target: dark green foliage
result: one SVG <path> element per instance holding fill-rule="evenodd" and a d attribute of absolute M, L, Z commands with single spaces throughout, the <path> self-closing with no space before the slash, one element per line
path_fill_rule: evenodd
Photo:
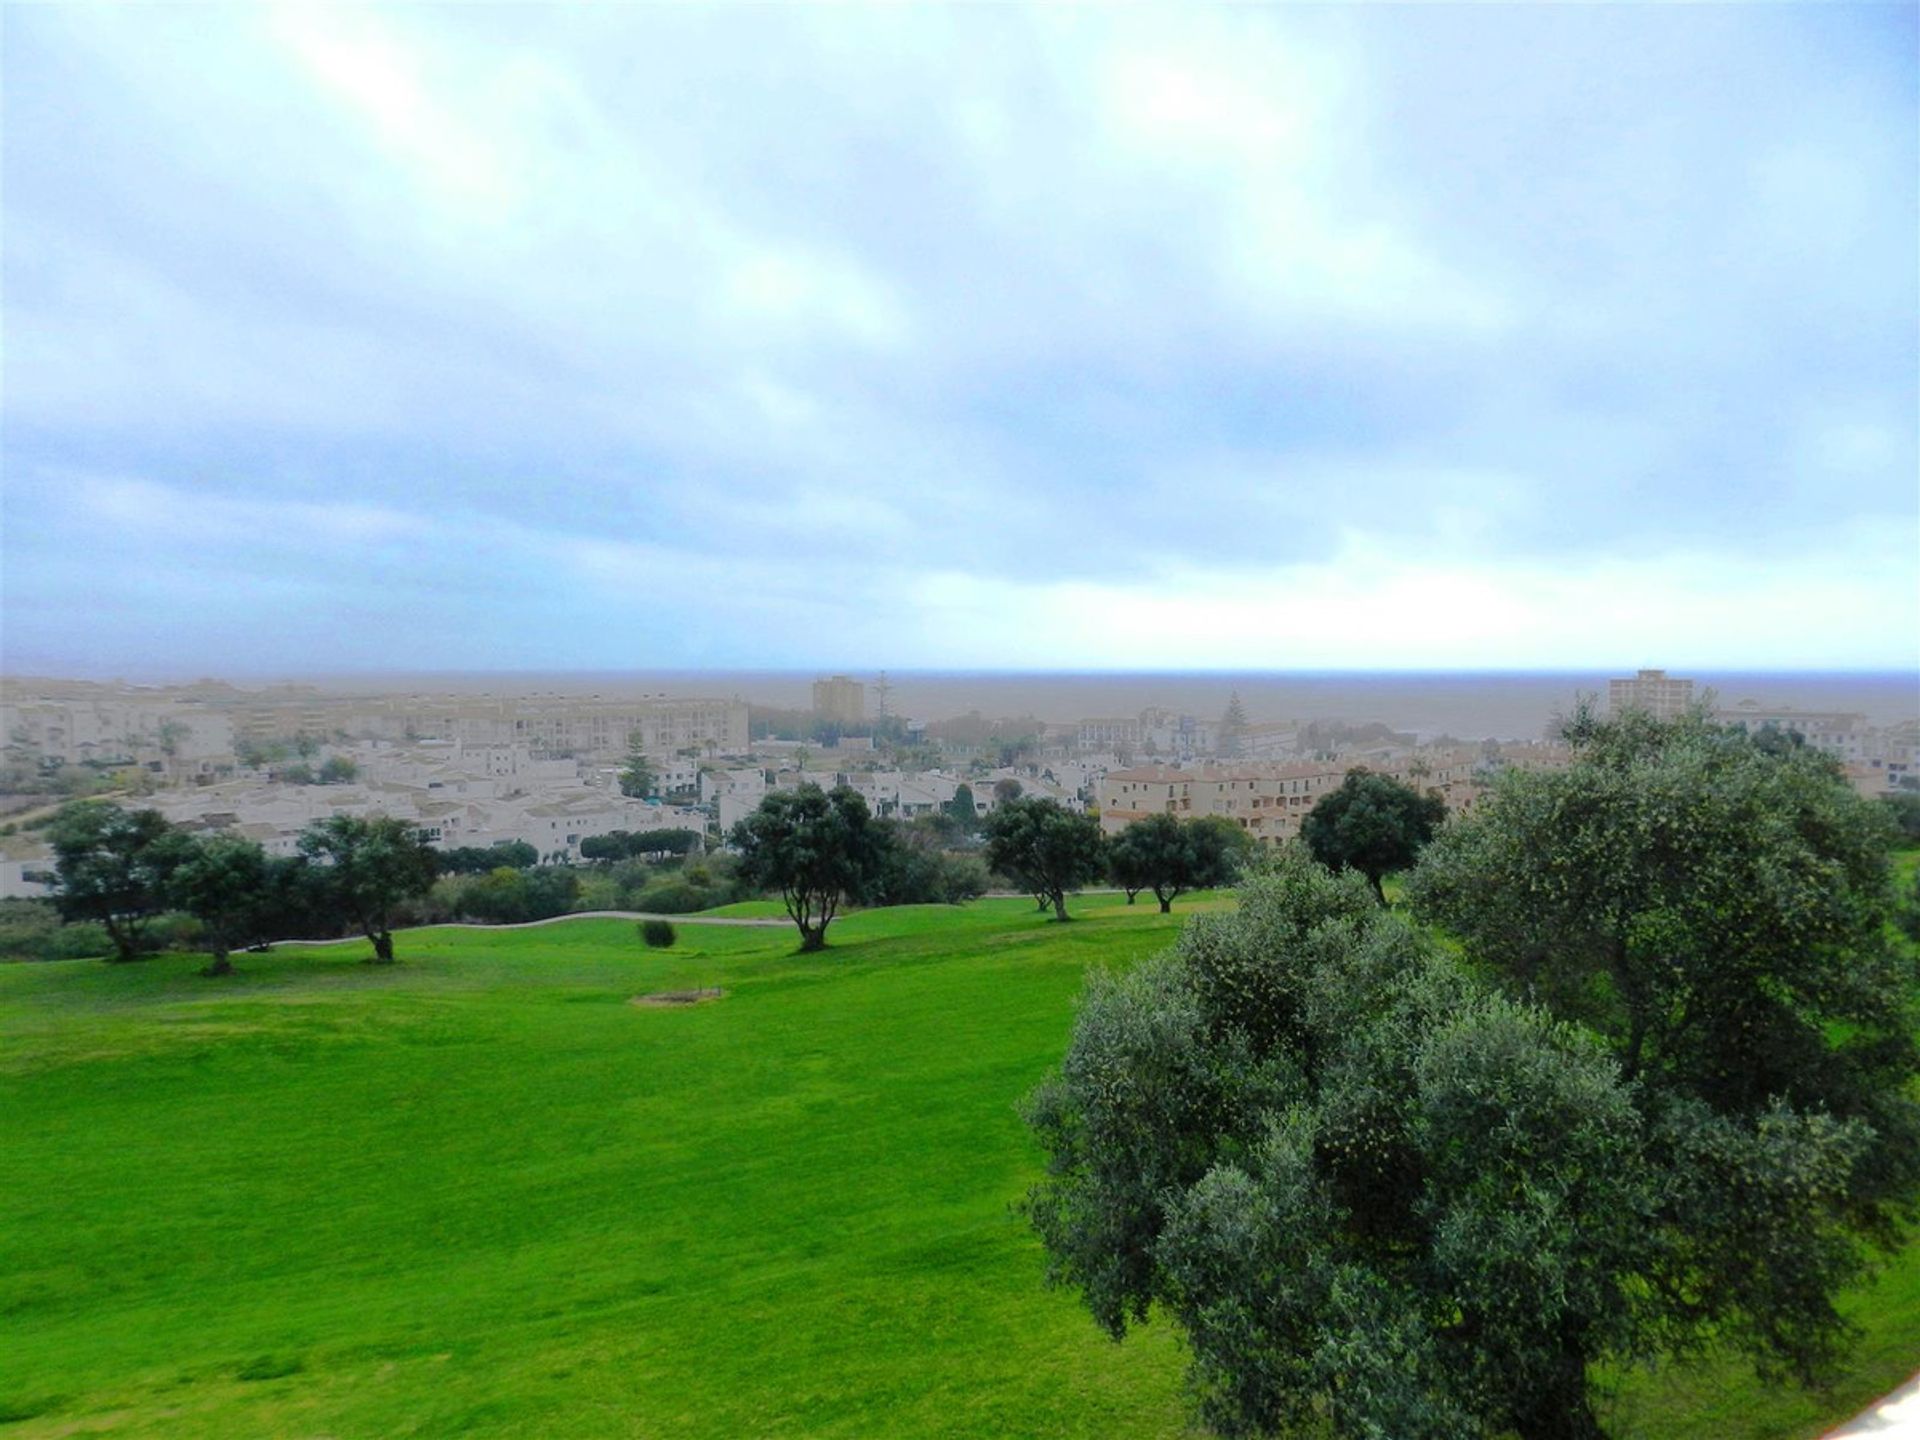
<path fill-rule="evenodd" d="M 1920 792 L 1903 792 L 1879 797 L 1879 803 L 1888 810 L 1902 840 L 1907 844 L 1920 844 Z"/>
<path fill-rule="evenodd" d="M 645 856 L 661 857 L 686 855 L 701 848 L 704 839 L 698 832 L 681 826 L 656 830 L 633 832 L 618 830 L 599 836 L 591 836 L 581 840 L 580 849 L 582 857 L 591 861 L 608 862 Z"/>
<path fill-rule="evenodd" d="M 359 773 L 357 763 L 347 757 L 333 756 L 324 761 L 315 773 L 316 783 L 325 784 L 349 783 L 356 779 Z"/>
<path fill-rule="evenodd" d="M 802 951 L 824 949 L 826 930 L 842 903 L 864 899 L 878 882 L 888 859 L 889 832 L 874 822 L 862 797 L 845 785 L 828 793 L 810 782 L 793 790 L 770 793 L 752 815 L 734 825 L 730 843 L 739 851 L 742 877 L 752 886 L 778 891 L 800 933 Z"/>
<path fill-rule="evenodd" d="M 1001 802 L 987 817 L 985 827 L 987 864 L 1034 896 L 1043 908 L 1050 905 L 1059 921 L 1068 920 L 1064 896 L 1100 878 L 1105 872 L 1104 841 L 1096 818 L 1070 811 L 1050 797 L 1020 797 Z"/>
<path fill-rule="evenodd" d="M 635 861 L 617 863 L 608 873 L 615 886 L 610 908 L 632 909 L 648 913 L 673 914 L 692 913 L 751 897 L 755 888 L 742 878 L 736 858 L 725 854 L 712 854 L 676 867 L 664 868 Z"/>
<path fill-rule="evenodd" d="M 1385 904 L 1382 876 L 1411 867 L 1446 817 L 1446 805 L 1437 793 L 1424 794 L 1399 782 L 1361 767 L 1348 772 L 1341 786 L 1323 797 L 1304 819 L 1300 836 L 1316 859 L 1334 870 L 1352 868 L 1365 876 L 1381 904 Z"/>
<path fill-rule="evenodd" d="M 435 851 L 439 872 L 445 874 L 469 874 L 482 875 L 503 866 L 518 869 L 530 868 L 538 864 L 539 856 L 535 847 L 525 841 L 502 841 L 486 847 L 469 846 L 444 848 Z"/>
<path fill-rule="evenodd" d="M 93 922 L 63 923 L 57 906 L 49 900 L 29 898 L 0 899 L 0 959 L 41 961 L 100 957 L 112 950 L 112 942 L 104 926 Z"/>
<path fill-rule="evenodd" d="M 1645 1222 L 1656 1206 L 1655 1176 L 1642 1159 L 1641 1122 L 1613 1061 L 1575 1031 L 1474 983 L 1372 900 L 1359 878 L 1334 877 L 1292 849 L 1244 887 L 1238 912 L 1194 917 L 1175 949 L 1128 974 L 1092 978 L 1061 1071 L 1030 1098 L 1027 1113 L 1048 1155 L 1048 1177 L 1031 1193 L 1028 1212 L 1050 1255 L 1052 1280 L 1078 1287 L 1095 1318 L 1117 1338 L 1158 1305 L 1179 1322 L 1191 1346 L 1190 1381 L 1204 1421 L 1227 1435 L 1271 1433 L 1323 1416 L 1335 1435 L 1358 1437 L 1595 1436 L 1585 1373 L 1589 1361 L 1634 1355 L 1643 1335 L 1644 1275 L 1660 1270 L 1665 1239 Z"/>
<path fill-rule="evenodd" d="M 211 956 L 206 975 L 231 974 L 230 950 L 260 938 L 271 923 L 268 860 L 260 844 L 233 836 L 190 837 L 181 858 L 170 873 L 166 894 L 171 905 L 196 919 L 201 927 L 200 942 Z"/>
<path fill-rule="evenodd" d="M 650 948 L 669 948 L 674 945 L 677 937 L 675 929 L 671 922 L 660 919 L 649 919 L 640 923 L 639 929 L 645 945 Z"/>
<path fill-rule="evenodd" d="M 436 855 L 406 822 L 381 815 L 369 819 L 337 814 L 308 827 L 299 840 L 300 853 L 315 865 L 314 878 L 319 893 L 334 912 L 349 917 L 373 945 L 375 963 L 394 962 L 391 924 L 396 906 L 431 890 L 438 868 Z"/>
<path fill-rule="evenodd" d="M 1665 723 L 1637 714 L 1606 722 L 1584 712 L 1572 721 L 1577 763 L 1561 774 L 1508 773 L 1475 813 L 1437 838 L 1408 885 L 1415 911 L 1458 935 L 1470 956 L 1515 991 L 1594 1029 L 1635 1084 L 1652 1163 L 1665 1178 L 1654 1226 L 1668 1248 L 1649 1295 L 1676 1336 L 1738 1343 L 1768 1371 L 1810 1379 L 1830 1371 L 1847 1337 L 1833 1300 L 1861 1269 L 1860 1239 L 1891 1243 L 1920 1186 L 1920 1115 L 1910 1094 L 1916 1072 L 1913 958 L 1888 943 L 1890 830 L 1883 808 L 1855 797 L 1828 758 L 1808 748 L 1713 726 L 1697 715 Z"/>
<path fill-rule="evenodd" d="M 926 904 L 957 904 L 976 898 L 987 890 L 990 878 L 985 863 L 975 855 L 952 853 L 940 844 L 940 827 L 917 820 L 907 825 L 893 820 L 877 822 L 887 834 L 881 866 L 862 902 L 873 905 Z M 926 819 L 946 820 L 945 816 Z"/>
<path fill-rule="evenodd" d="M 128 811 L 113 803 L 85 801 L 68 804 L 59 812 L 49 832 L 55 856 L 56 903 L 65 919 L 92 921 L 104 926 L 113 945 L 113 959 L 129 962 L 140 957 L 143 930 L 149 919 L 165 906 L 167 879 L 182 856 L 183 839 L 156 810 Z"/>
<path fill-rule="evenodd" d="M 954 795 L 944 808 L 945 813 L 950 816 L 962 827 L 963 833 L 971 835 L 977 833 L 980 827 L 980 821 L 973 792 L 970 786 L 963 782 L 956 786 Z"/>
<path fill-rule="evenodd" d="M 1126 892 L 1130 904 L 1141 889 L 1152 889 L 1164 914 L 1170 911 L 1173 900 L 1186 891 L 1232 884 L 1255 847 L 1248 833 L 1224 815 L 1184 821 L 1171 814 L 1159 814 L 1134 822 L 1107 843 L 1107 860 L 1110 877 Z"/>
<path fill-rule="evenodd" d="M 630 749 L 626 763 L 619 776 L 619 786 L 622 794 L 631 798 L 645 798 L 653 795 L 657 788 L 657 777 L 651 763 L 640 747 L 637 732 L 630 740 Z"/>
<path fill-rule="evenodd" d="M 547 866 L 524 869 L 501 866 L 471 881 L 459 891 L 458 910 L 461 918 L 496 924 L 524 923 L 568 913 L 579 893 L 579 878 L 566 866 Z"/>

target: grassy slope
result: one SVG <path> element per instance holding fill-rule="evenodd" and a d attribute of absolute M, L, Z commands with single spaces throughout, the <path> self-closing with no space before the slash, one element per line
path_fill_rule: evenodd
<path fill-rule="evenodd" d="M 237 982 L 206 982 L 183 956 L 120 969 L 93 962 L 0 968 L 0 1188 L 9 1209 L 0 1236 L 0 1415 L 39 1412 L 7 1433 L 44 1436 L 110 1424 L 141 1435 L 432 1435 L 470 1427 L 506 1434 L 1163 1435 L 1183 1430 L 1176 1349 L 1162 1326 L 1122 1350 L 1097 1334 L 1071 1297 L 1041 1289 L 1039 1252 L 1009 1208 L 1034 1166 L 1014 1104 L 1058 1055 L 1084 967 L 1161 946 L 1179 921 L 1089 898 L 1083 924 L 1050 928 L 1022 901 L 850 917 L 825 957 L 795 958 L 787 931 L 685 926 L 674 951 L 645 951 L 626 922 L 588 922 L 536 931 L 403 935 L 396 969 L 363 967 L 360 946 L 244 957 Z M 731 990 L 724 1002 L 676 1011 L 632 1007 L 634 993 L 716 982 Z"/>
<path fill-rule="evenodd" d="M 1058 1055 L 1085 966 L 1134 958 L 1166 942 L 1181 919 L 1089 896 L 1074 927 L 1047 926 L 1023 899 L 850 916 L 825 957 L 795 957 L 787 931 L 682 925 L 675 950 L 644 951 L 628 923 L 588 921 L 526 932 L 438 932 L 401 936 L 401 967 L 363 967 L 361 946 L 241 957 L 242 977 L 209 983 L 181 956 L 123 968 L 91 963 L 0 967 L 0 1384 L 0 1417 L 25 1416 L 9 1436 L 117 1430 L 148 1435 L 630 1434 L 635 1435 L 1179 1435 L 1185 1430 L 1177 1348 L 1164 1326 L 1112 1347 L 1068 1297 L 1041 1289 L 1039 1252 L 1009 1208 L 1034 1172 L 1014 1102 Z M 1857 1303 L 1868 1334 L 1852 1388 L 1814 1399 L 1765 1391 L 1738 1367 L 1634 1382 L 1613 1412 L 1619 1436 L 1783 1437 L 1811 1434 L 1905 1376 L 1920 1351 L 1920 1249 Z M 634 993 L 715 983 L 730 989 L 726 1001 L 677 1011 L 631 1007 Z"/>

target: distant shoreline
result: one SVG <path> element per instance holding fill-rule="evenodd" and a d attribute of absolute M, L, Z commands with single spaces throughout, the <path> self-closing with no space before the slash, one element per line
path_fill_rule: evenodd
<path fill-rule="evenodd" d="M 891 712 L 933 721 L 977 710 L 989 717 L 1029 716 L 1057 724 L 1094 716 L 1135 714 L 1151 705 L 1216 719 L 1236 692 L 1253 721 L 1337 719 L 1380 723 L 1427 738 L 1445 734 L 1466 738 L 1537 738 L 1555 715 L 1567 713 L 1580 694 L 1605 695 L 1607 680 L 1622 671 L 1101 671 L 1090 672 L 894 670 L 887 672 Z M 811 684 L 821 670 L 679 669 L 617 671 L 468 671 L 316 672 L 302 676 L 220 676 L 243 689 L 290 684 L 309 685 L 335 695 L 412 693 L 588 696 L 624 699 L 650 695 L 737 697 L 765 706 L 805 708 L 811 704 Z M 1744 699 L 1801 709 L 1859 712 L 1877 726 L 1920 718 L 1920 671 L 1715 671 L 1669 666 L 1672 673 L 1693 678 L 1729 707 Z M 199 675 L 66 678 L 148 685 L 191 684 Z M 868 707 L 877 709 L 876 670 L 849 670 L 869 685 Z"/>

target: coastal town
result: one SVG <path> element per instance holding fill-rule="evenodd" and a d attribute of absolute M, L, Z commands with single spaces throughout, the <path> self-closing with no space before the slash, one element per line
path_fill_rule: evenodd
<path fill-rule="evenodd" d="M 886 684 L 833 674 L 814 681 L 810 711 L 777 711 L 740 697 L 565 694 L 346 694 L 302 684 L 248 690 L 214 679 L 176 687 L 25 679 L 8 682 L 0 711 L 8 811 L 20 816 L 78 794 L 132 796 L 183 828 L 253 839 L 270 855 L 291 855 L 304 828 L 331 815 L 398 817 L 436 849 L 525 844 L 550 865 L 580 862 L 586 842 L 615 833 L 689 829 L 716 845 L 770 793 L 808 782 L 852 787 L 876 815 L 908 820 L 968 803 L 980 819 L 1012 795 L 1044 796 L 1097 815 L 1109 835 L 1151 813 L 1227 817 L 1263 846 L 1293 838 L 1314 804 L 1360 766 L 1441 796 L 1451 813 L 1467 812 L 1497 770 L 1563 768 L 1570 752 L 1550 736 L 1422 739 L 1367 720 L 1333 722 L 1247 716 L 1236 697 L 1223 716 L 1199 716 L 1150 705 L 1134 714 L 1051 722 L 1026 719 L 929 721 L 890 713 Z M 1867 798 L 1915 788 L 1920 772 L 1920 719 L 1876 725 L 1861 713 L 1796 709 L 1746 697 L 1713 709 L 1721 722 L 1794 734 L 1836 758 L 1853 788 Z M 1646 670 L 1609 681 L 1605 707 L 1671 717 L 1704 698 L 1690 679 Z M 0 898 L 47 894 L 45 841 L 28 825 L 0 834 Z"/>

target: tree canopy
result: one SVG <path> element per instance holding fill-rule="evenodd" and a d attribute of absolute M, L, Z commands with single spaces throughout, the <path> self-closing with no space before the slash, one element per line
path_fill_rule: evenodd
<path fill-rule="evenodd" d="M 204 973 L 212 976 L 232 973 L 231 950 L 258 937 L 270 923 L 275 891 L 266 855 L 259 843 L 232 836 L 191 837 L 169 878 L 167 889 L 170 905 L 197 918 L 203 926 L 203 941 L 212 958 Z"/>
<path fill-rule="evenodd" d="M 1359 767 L 1348 772 L 1339 788 L 1323 796 L 1302 822 L 1301 837 L 1316 859 L 1335 870 L 1353 868 L 1365 877 L 1379 902 L 1385 904 L 1383 876 L 1411 867 L 1446 817 L 1446 804 L 1436 793 L 1423 793 L 1394 779 Z"/>
<path fill-rule="evenodd" d="M 843 903 L 862 900 L 884 871 L 888 833 L 873 819 L 863 798 L 844 784 L 827 793 L 816 784 L 805 783 L 792 790 L 770 792 L 756 811 L 734 825 L 730 840 L 741 856 L 741 876 L 756 887 L 777 890 L 799 931 L 803 952 L 825 948 L 827 928 Z"/>
<path fill-rule="evenodd" d="M 1043 907 L 1050 905 L 1059 921 L 1068 920 L 1065 895 L 1101 877 L 1105 870 L 1104 841 L 1096 818 L 1071 811 L 1050 797 L 1019 797 L 1002 802 L 985 818 L 986 852 L 989 865 L 1035 896 Z"/>
<path fill-rule="evenodd" d="M 1170 912 L 1172 901 L 1184 892 L 1232 883 L 1254 844 L 1246 832 L 1224 815 L 1185 820 L 1170 814 L 1155 814 L 1133 822 L 1107 843 L 1109 875 L 1127 894 L 1129 904 L 1140 890 L 1152 889 L 1163 913 Z"/>
<path fill-rule="evenodd" d="M 1047 1176 L 1029 1197 L 1029 1216 L 1049 1251 L 1051 1279 L 1077 1287 L 1095 1318 L 1117 1338 L 1159 1305 L 1185 1330 L 1201 1418 L 1226 1435 L 1270 1433 L 1323 1416 L 1337 1436 L 1424 1440 L 1516 1431 L 1524 1440 L 1597 1435 L 1585 1386 L 1589 1360 L 1633 1355 L 1645 1337 L 1641 1277 L 1660 1268 L 1661 1240 L 1645 1223 L 1657 1202 L 1628 1088 L 1610 1058 L 1578 1032 L 1473 980 L 1372 899 L 1359 876 L 1334 876 L 1291 848 L 1243 888 L 1237 911 L 1191 918 L 1174 949 L 1127 973 L 1094 972 L 1062 1068 L 1028 1100 L 1028 1116 L 1048 1155 Z"/>
<path fill-rule="evenodd" d="M 1478 808 L 1435 840 L 1408 885 L 1414 912 L 1456 934 L 1470 956 L 1511 990 L 1598 1034 L 1633 1087 L 1649 1153 L 1666 1180 L 1652 1226 L 1667 1248 L 1647 1297 L 1679 1331 L 1741 1344 L 1765 1369 L 1815 1379 L 1840 1355 L 1847 1332 L 1833 1299 L 1862 1268 L 1861 1240 L 1890 1242 L 1920 1187 L 1920 1112 L 1911 1095 L 1917 1071 L 1914 957 L 1888 940 L 1890 827 L 1882 808 L 1857 798 L 1827 756 L 1712 725 L 1700 714 L 1664 722 L 1636 712 L 1605 722 L 1584 711 L 1568 726 L 1577 761 L 1563 773 L 1508 773 Z"/>
<path fill-rule="evenodd" d="M 184 855 L 183 838 L 159 812 L 150 809 L 130 811 L 109 802 L 83 801 L 64 806 L 48 831 L 55 857 L 56 903 L 65 919 L 97 921 L 105 927 L 119 962 L 139 959 L 144 925 L 166 905 L 168 877 Z"/>
<path fill-rule="evenodd" d="M 625 764 L 618 777 L 619 788 L 622 794 L 630 798 L 646 798 L 655 794 L 657 789 L 657 775 L 649 759 L 641 747 L 639 733 L 635 732 L 630 738 L 630 748 Z"/>
<path fill-rule="evenodd" d="M 1476 811 L 1437 835 L 1408 883 L 1414 913 L 1460 942 L 1465 963 L 1377 904 L 1357 867 L 1334 875 L 1291 846 L 1242 891 L 1237 912 L 1191 919 L 1175 950 L 1126 974 L 1093 977 L 1061 1069 L 1028 1105 L 1050 1164 L 1029 1205 L 1053 1268 L 1115 1336 L 1159 1306 L 1185 1330 L 1202 1417 L 1226 1434 L 1269 1433 L 1317 1417 L 1337 1435 L 1587 1440 L 1601 1434 L 1588 1378 L 1600 1368 L 1733 1348 L 1769 1377 L 1814 1383 L 1833 1373 L 1850 1335 L 1834 1301 L 1912 1216 L 1920 1189 L 1914 954 L 1892 936 L 1885 808 L 1858 799 L 1825 756 L 1686 719 L 1579 717 L 1569 730 L 1577 758 L 1564 773 L 1508 773 Z"/>
<path fill-rule="evenodd" d="M 429 892 L 439 868 L 436 855 L 406 822 L 392 817 L 335 815 L 310 825 L 298 840 L 301 854 L 316 864 L 315 885 L 327 901 L 350 916 L 373 945 L 375 963 L 393 963 L 394 955 L 391 929 L 393 912 L 400 902 Z"/>

